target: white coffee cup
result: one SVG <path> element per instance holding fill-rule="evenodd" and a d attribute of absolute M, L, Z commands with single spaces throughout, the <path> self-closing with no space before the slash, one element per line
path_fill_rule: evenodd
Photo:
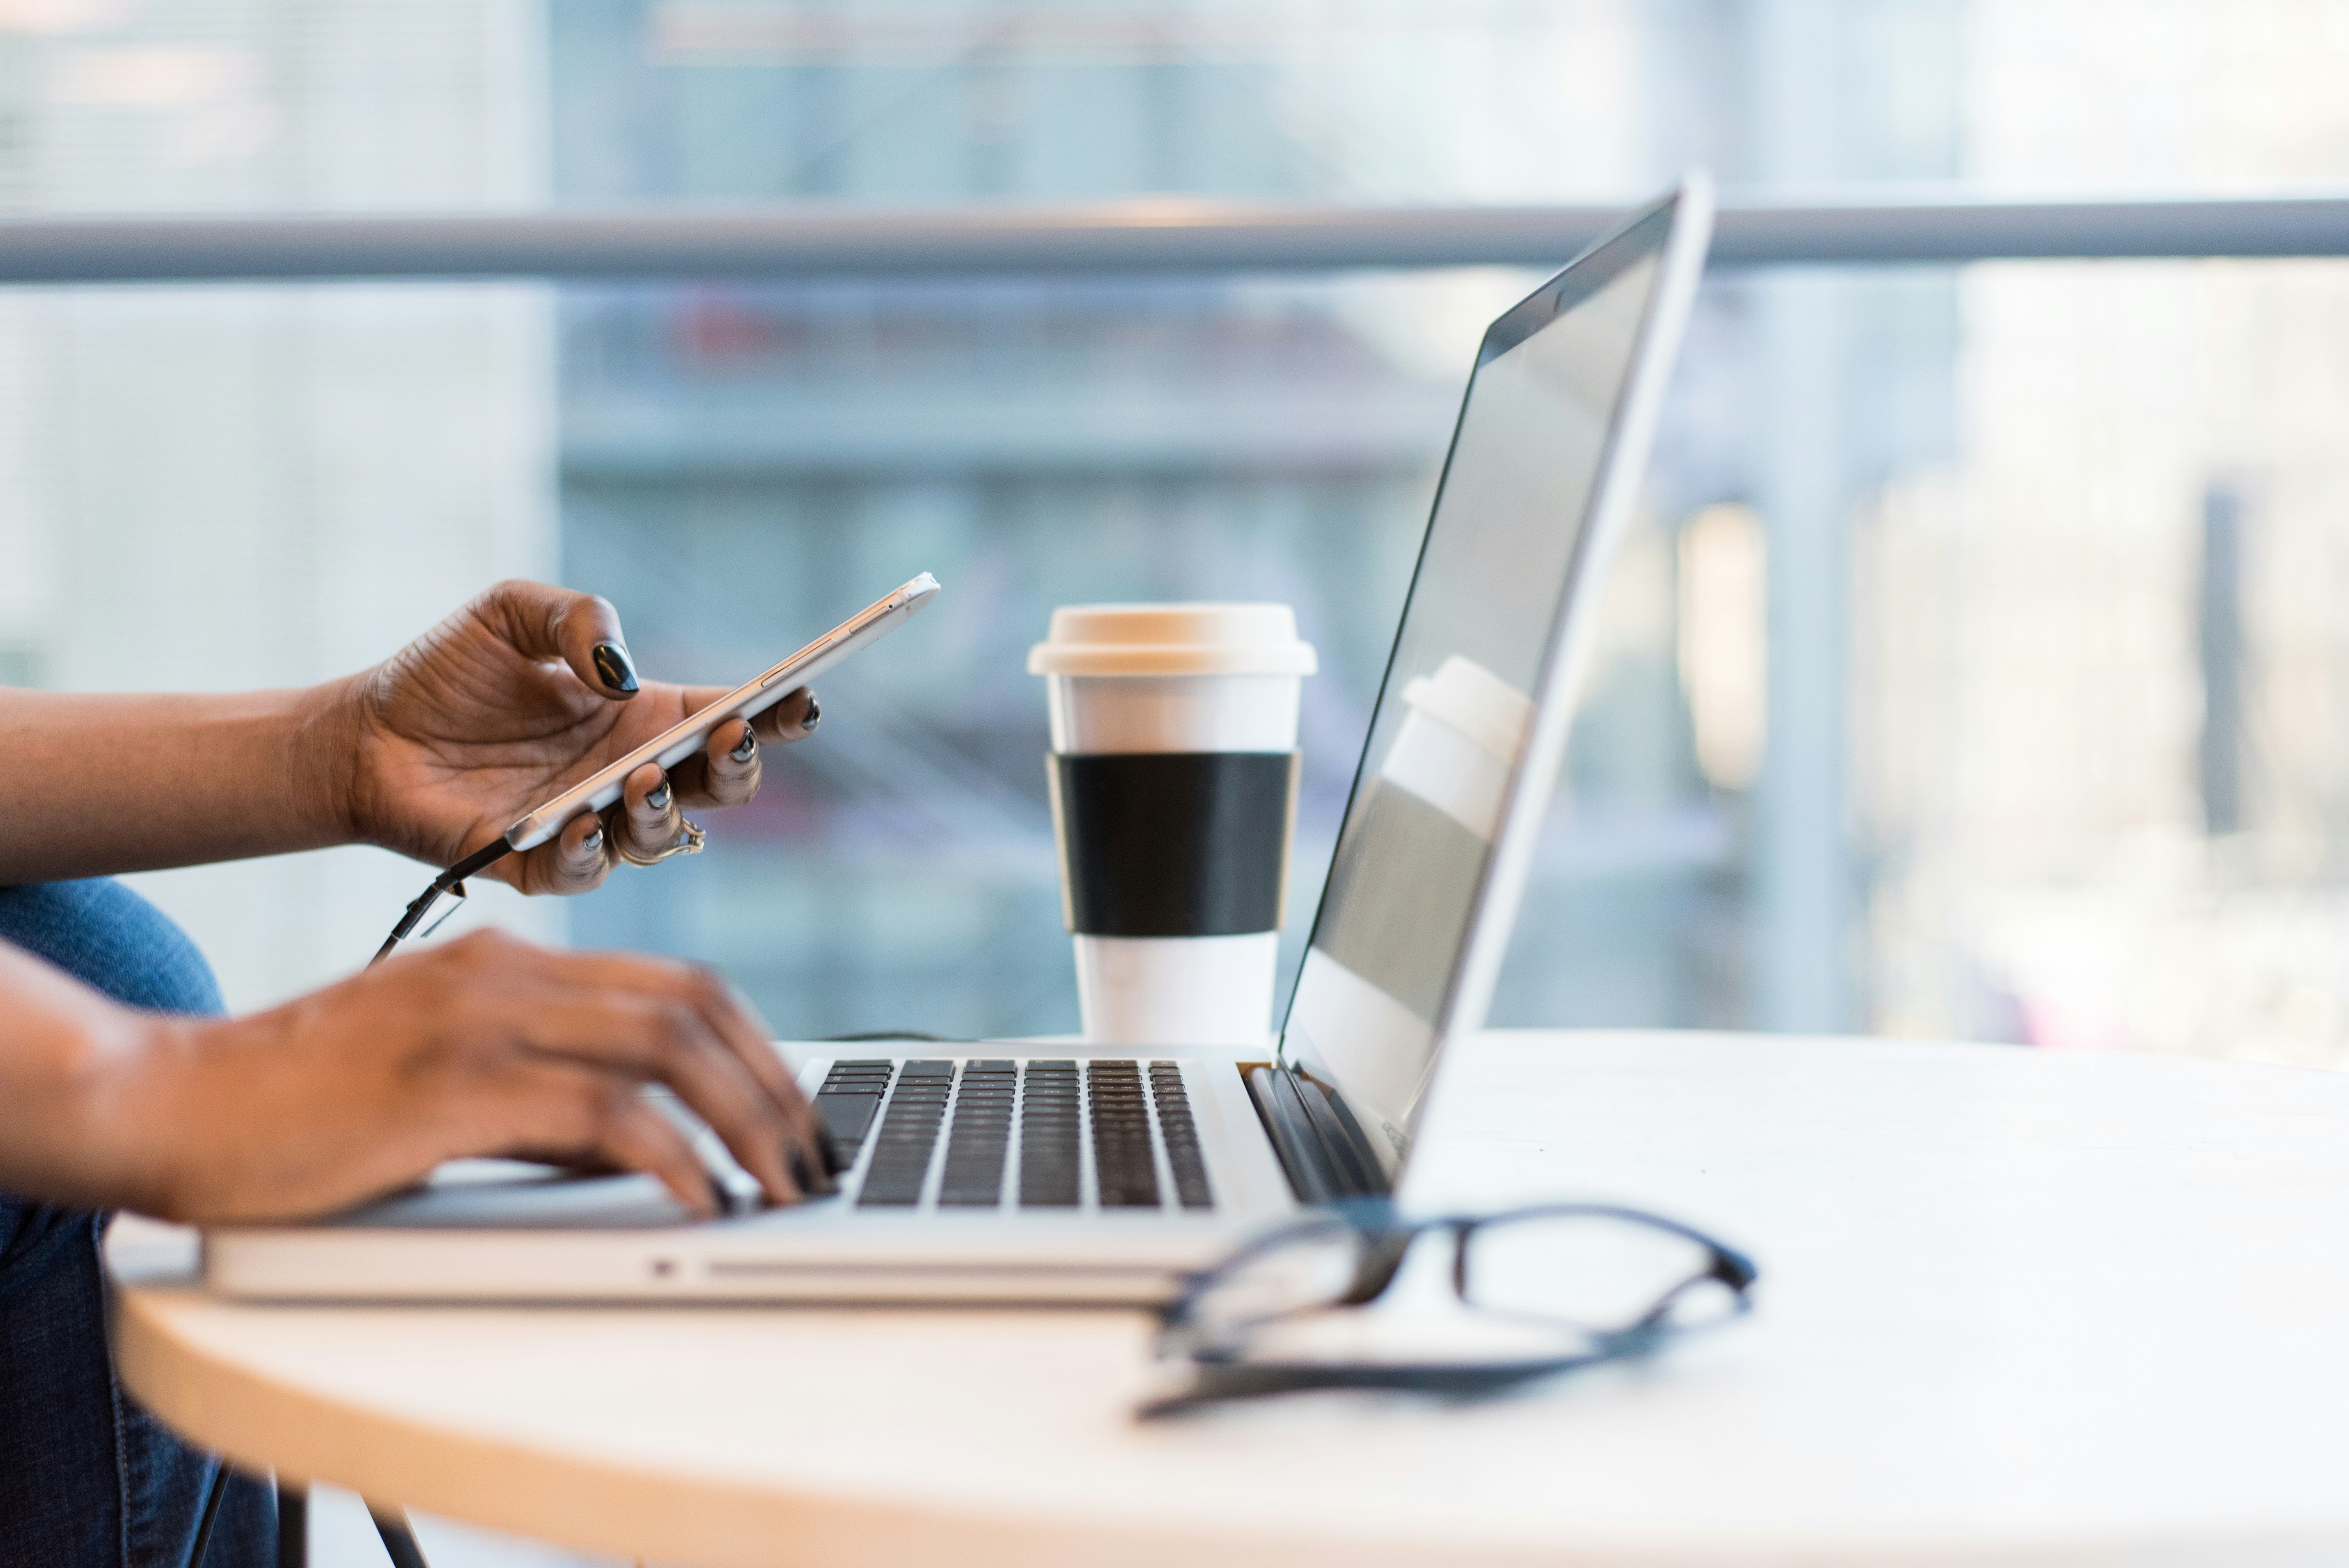
<path fill-rule="evenodd" d="M 1261 1046 L 1268 1039 L 1294 810 L 1301 678 L 1318 667 L 1313 648 L 1299 639 L 1289 606 L 1266 603 L 1065 605 L 1053 613 L 1049 638 L 1030 650 L 1030 671 L 1048 677 L 1054 816 L 1063 872 L 1064 916 L 1072 934 L 1084 1036 L 1094 1043 L 1146 1047 Z"/>

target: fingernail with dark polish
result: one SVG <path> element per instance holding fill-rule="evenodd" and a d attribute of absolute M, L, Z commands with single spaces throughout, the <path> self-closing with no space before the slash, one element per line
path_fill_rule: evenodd
<path fill-rule="evenodd" d="M 819 702 L 812 696 L 806 713 L 802 723 L 802 731 L 812 730 L 819 724 L 822 715 L 822 709 Z"/>
<path fill-rule="evenodd" d="M 803 1151 L 795 1145 L 786 1145 L 784 1151 L 788 1169 L 794 1182 L 804 1193 L 812 1185 L 810 1167 Z"/>
<path fill-rule="evenodd" d="M 848 1166 L 837 1142 L 827 1128 L 818 1127 L 816 1134 L 817 1145 L 828 1175 L 836 1176 L 844 1172 Z"/>
<path fill-rule="evenodd" d="M 801 1149 L 794 1147 L 790 1150 L 792 1170 L 804 1195 L 817 1197 L 834 1195 L 839 1191 L 832 1171 L 817 1167 Z"/>
<path fill-rule="evenodd" d="M 639 689 L 637 677 L 629 655 L 623 645 L 613 643 L 603 643 L 594 647 L 592 658 L 596 671 L 607 687 L 624 696 L 634 695 Z"/>
<path fill-rule="evenodd" d="M 746 727 L 745 735 L 737 746 L 729 752 L 730 758 L 738 763 L 748 763 L 757 753 L 757 744 L 755 734 Z"/>
<path fill-rule="evenodd" d="M 729 1214 L 733 1207 L 730 1196 L 726 1187 L 714 1174 L 708 1178 L 710 1196 L 718 1215 L 722 1216 Z"/>
<path fill-rule="evenodd" d="M 665 780 L 646 796 L 646 805 L 655 810 L 665 810 L 670 802 L 671 792 L 668 781 Z"/>
<path fill-rule="evenodd" d="M 604 842 L 604 830 L 599 824 L 582 839 L 580 845 L 582 851 L 591 853 L 599 851 Z"/>

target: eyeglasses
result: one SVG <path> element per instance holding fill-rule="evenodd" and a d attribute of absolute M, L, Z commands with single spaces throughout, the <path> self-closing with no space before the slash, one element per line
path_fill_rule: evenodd
<path fill-rule="evenodd" d="M 1145 1419 L 1229 1399 L 1319 1388 L 1384 1388 L 1473 1397 L 1583 1367 L 1644 1355 L 1677 1335 L 1720 1324 L 1748 1311 L 1757 1267 L 1743 1254 L 1678 1222 L 1632 1209 L 1601 1204 L 1557 1204 L 1398 1223 L 1382 1202 L 1327 1211 L 1259 1238 L 1191 1280 L 1161 1313 L 1160 1356 L 1191 1362 L 1192 1387 L 1141 1408 Z M 1384 1297 L 1396 1311 L 1355 1312 Z"/>

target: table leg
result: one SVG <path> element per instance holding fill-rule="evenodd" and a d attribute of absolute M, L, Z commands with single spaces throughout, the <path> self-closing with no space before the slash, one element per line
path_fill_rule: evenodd
<path fill-rule="evenodd" d="M 368 1511 L 394 1568 L 430 1568 L 419 1547 L 403 1511 L 394 1508 L 384 1508 L 369 1502 Z"/>
<path fill-rule="evenodd" d="M 278 1480 L 275 1486 L 277 1511 L 277 1568 L 308 1568 L 306 1490 Z"/>

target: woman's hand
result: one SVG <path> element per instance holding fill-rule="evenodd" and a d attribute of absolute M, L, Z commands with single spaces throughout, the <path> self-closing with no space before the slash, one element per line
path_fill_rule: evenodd
<path fill-rule="evenodd" d="M 492 841 L 537 802 L 605 766 L 724 695 L 725 689 L 638 682 L 614 607 L 599 597 L 515 580 L 496 585 L 378 667 L 351 679 L 335 703 L 344 761 L 326 774 L 350 835 L 443 868 Z M 532 892 L 577 893 L 596 887 L 617 861 L 622 842 L 643 857 L 659 853 L 679 839 L 683 808 L 737 806 L 754 797 L 761 780 L 761 746 L 802 739 L 821 717 L 814 696 L 802 687 L 749 723 L 730 719 L 714 732 L 705 751 L 667 774 L 648 763 L 628 776 L 622 800 L 599 814 L 583 814 L 546 844 L 501 861 L 487 873 Z"/>
<path fill-rule="evenodd" d="M 488 930 L 400 957 L 269 1012 L 225 1021 L 163 1017 L 119 1009 L 19 954 L 0 953 L 0 985 L 36 1016 L 53 1011 L 78 1041 L 71 1070 L 38 1075 L 39 1043 L 0 1062 L 0 1084 L 26 1074 L 0 1114 L 2 1166 L 20 1191 L 193 1222 L 262 1221 L 324 1213 L 414 1182 L 446 1158 L 502 1154 L 653 1172 L 691 1212 L 708 1216 L 719 1208 L 704 1167 L 681 1134 L 642 1098 L 643 1084 L 664 1084 L 710 1126 L 777 1203 L 829 1187 L 819 1124 L 757 1019 L 714 975 L 677 963 L 620 954 L 558 953 Z"/>

